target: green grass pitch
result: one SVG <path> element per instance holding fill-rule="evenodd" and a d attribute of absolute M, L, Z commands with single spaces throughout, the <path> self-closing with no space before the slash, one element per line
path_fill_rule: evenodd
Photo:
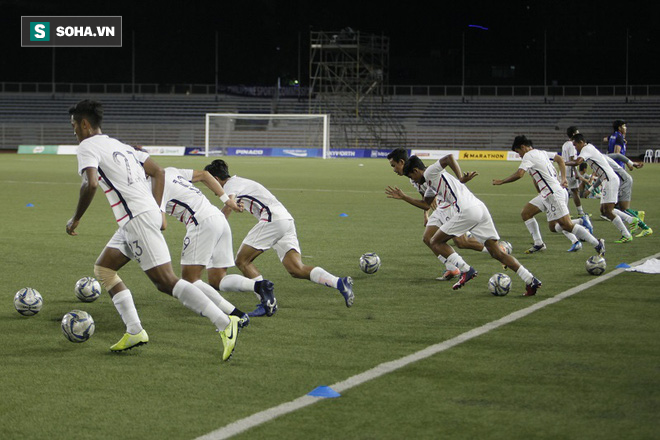
<path fill-rule="evenodd" d="M 304 262 L 355 280 L 355 305 L 349 310 L 336 290 L 289 277 L 271 250 L 256 261 L 264 276 L 274 281 L 280 310 L 273 318 L 255 318 L 241 334 L 232 361 L 221 363 L 221 342 L 210 323 L 187 310 L 174 299 L 157 291 L 133 262 L 119 274 L 132 290 L 143 324 L 151 337 L 149 345 L 119 355 L 108 351 L 125 331 L 107 293 L 92 304 L 78 302 L 72 290 L 78 278 L 92 275 L 94 261 L 116 227 L 104 195 L 98 194 L 73 238 L 65 233 L 65 224 L 74 211 L 80 185 L 75 157 L 0 155 L 2 265 L 0 269 L 0 439 L 192 439 L 257 412 L 300 397 L 321 385 L 329 385 L 448 339 L 593 279 L 583 267 L 592 251 L 587 244 L 580 253 L 567 254 L 570 243 L 562 235 L 549 233 L 543 215 L 537 216 L 548 250 L 540 255 L 522 254 L 532 241 L 518 214 L 535 193 L 530 178 L 495 188 L 490 180 L 507 176 L 516 169 L 516 162 L 461 161 L 463 171 L 476 170 L 480 175 L 468 185 L 489 208 L 502 238 L 512 242 L 515 256 L 544 283 L 536 298 L 520 297 L 525 287 L 514 274 L 512 293 L 500 299 L 487 293 L 488 276 L 503 270 L 497 261 L 471 250 L 460 251 L 468 263 L 479 269 L 480 276 L 455 293 L 448 283 L 434 281 L 443 269 L 422 242 L 422 212 L 404 202 L 385 198 L 384 187 L 393 184 L 414 195 L 408 180 L 394 175 L 386 160 L 345 160 L 229 158 L 230 172 L 264 183 L 295 216 Z M 625 273 L 466 343 L 345 391 L 340 398 L 326 400 L 242 433 L 238 438 L 339 438 L 396 439 L 409 437 L 467 439 L 656 438 L 660 424 L 660 295 L 657 275 Z M 660 221 L 659 164 L 634 171 L 633 207 L 646 211 L 647 223 L 659 232 L 622 246 L 612 243 L 618 236 L 613 226 L 599 219 L 597 200 L 584 200 L 598 236 L 607 240 L 608 273 L 620 262 L 630 263 L 659 252 Z M 96 319 L 96 334 L 84 344 L 71 344 L 61 335 L 60 320 L 71 309 L 85 309 Z M 13 294 L 25 285 L 36 288 L 44 297 L 44 309 L 34 317 L 21 317 L 12 306 Z M 184 226 L 170 219 L 166 235 L 177 274 Z M 235 248 L 255 222 L 253 216 L 233 214 L 230 218 Z M 383 265 L 375 275 L 359 272 L 358 257 L 368 251 L 379 253 Z M 202 169 L 206 158 L 155 158 L 160 164 Z M 253 294 L 229 293 L 226 298 L 245 311 L 257 304 Z"/>

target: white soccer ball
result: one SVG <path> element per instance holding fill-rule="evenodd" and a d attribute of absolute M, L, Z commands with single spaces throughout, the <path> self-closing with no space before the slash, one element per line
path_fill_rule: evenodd
<path fill-rule="evenodd" d="M 364 272 L 368 274 L 372 274 L 378 271 L 381 265 L 381 261 L 379 256 L 377 254 L 370 252 L 371 253 L 366 253 L 361 256 L 359 261 L 360 269 Z"/>
<path fill-rule="evenodd" d="M 80 301 L 87 302 L 92 302 L 96 300 L 102 293 L 100 284 L 95 278 L 91 277 L 84 277 L 77 281 L 75 286 L 74 291 L 77 297 Z"/>
<path fill-rule="evenodd" d="M 488 282 L 488 288 L 491 293 L 495 296 L 504 296 L 508 294 L 510 290 L 512 283 L 511 278 L 507 275 L 503 273 L 497 273 L 490 278 Z"/>
<path fill-rule="evenodd" d="M 596 275 L 596 276 L 600 275 L 604 273 L 606 269 L 606 262 L 605 258 L 597 255 L 588 258 L 585 264 L 587 272 L 592 275 Z"/>
<path fill-rule="evenodd" d="M 30 287 L 26 287 L 19 290 L 14 297 L 14 306 L 19 313 L 25 316 L 32 316 L 38 313 L 41 309 L 43 305 L 43 299 L 40 293 L 36 290 Z"/>
<path fill-rule="evenodd" d="M 511 255 L 513 250 L 512 245 L 510 242 L 503 240 L 499 240 L 499 243 L 501 250 L 507 254 Z"/>
<path fill-rule="evenodd" d="M 87 341 L 93 334 L 95 329 L 95 324 L 91 315 L 84 311 L 74 310 L 64 315 L 62 319 L 61 325 L 64 336 L 71 342 L 79 343 Z"/>

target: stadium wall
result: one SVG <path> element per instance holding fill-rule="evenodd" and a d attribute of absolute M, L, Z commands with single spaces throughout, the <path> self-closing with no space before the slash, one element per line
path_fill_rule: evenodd
<path fill-rule="evenodd" d="M 508 149 L 514 136 L 523 133 L 533 140 L 538 148 L 558 150 L 565 140 L 565 128 L 576 124 L 589 141 L 600 147 L 604 147 L 603 139 L 611 133 L 611 120 L 619 118 L 627 120 L 629 127 L 629 153 L 635 155 L 660 144 L 660 97 L 647 97 L 625 102 L 621 98 L 567 97 L 548 102 L 539 97 L 485 97 L 469 100 L 453 97 L 415 96 L 393 96 L 385 104 L 390 114 L 405 128 L 407 148 L 416 149 L 497 150 Z M 52 145 L 69 144 L 75 141 L 68 119 L 67 108 L 82 98 L 95 98 L 103 101 L 105 108 L 104 131 L 130 144 L 163 146 L 180 145 L 193 149 L 204 147 L 204 115 L 209 112 L 270 113 L 273 107 L 273 99 L 224 95 L 151 95 L 105 94 L 100 97 L 80 94 L 0 93 L 0 149 L 16 150 L 19 145 Z M 308 113 L 308 102 L 292 99 L 279 101 L 278 113 Z M 275 148 L 288 149 L 289 145 L 268 145 Z"/>

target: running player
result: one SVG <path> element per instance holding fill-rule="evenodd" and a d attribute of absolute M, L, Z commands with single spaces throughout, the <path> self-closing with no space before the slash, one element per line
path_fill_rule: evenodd
<path fill-rule="evenodd" d="M 577 167 L 569 166 L 567 169 L 567 173 L 566 177 L 567 181 L 567 188 L 570 192 L 579 217 L 583 217 L 585 213 L 582 206 L 579 190 L 580 181 L 577 175 Z M 565 162 L 573 160 L 577 156 L 577 152 L 571 140 L 573 136 L 579 132 L 577 126 L 571 126 L 567 128 L 566 132 L 568 139 L 562 146 L 561 155 Z"/>
<path fill-rule="evenodd" d="M 460 289 L 469 281 L 477 276 L 478 272 L 464 261 L 462 257 L 447 243 L 454 237 L 462 235 L 469 231 L 478 240 L 483 243 L 492 257 L 513 270 L 526 284 L 525 296 L 535 295 L 542 283 L 512 256 L 504 252 L 498 244 L 499 236 L 487 208 L 463 183 L 473 178 L 475 173 L 467 173 L 463 174 L 458 163 L 450 153 L 436 162 L 423 171 L 414 166 L 416 156 L 411 156 L 404 167 L 404 174 L 419 183 L 427 182 L 427 189 L 425 196 L 425 200 L 428 205 L 436 198 L 439 206 L 445 203 L 451 204 L 454 213 L 437 231 L 431 238 L 429 245 L 438 255 L 442 255 L 447 261 L 460 269 L 461 274 L 458 282 L 453 285 L 454 290 Z M 450 174 L 445 170 L 448 165 L 460 180 Z"/>
<path fill-rule="evenodd" d="M 573 138 L 573 142 L 578 152 L 578 157 L 573 161 L 568 162 L 568 165 L 579 165 L 583 162 L 587 162 L 593 171 L 597 178 L 601 180 L 602 193 L 600 209 L 602 215 L 608 219 L 622 235 L 620 239 L 615 241 L 617 243 L 626 243 L 632 241 L 632 236 L 623 221 L 631 225 L 639 222 L 639 219 L 630 216 L 615 208 L 618 198 L 619 184 L 619 178 L 613 170 L 602 153 L 594 146 L 586 142 L 584 135 L 578 133 Z"/>
<path fill-rule="evenodd" d="M 243 328 L 249 324 L 249 317 L 222 297 L 218 292 L 237 291 L 243 292 L 251 291 L 256 293 L 266 311 L 272 311 L 276 303 L 273 291 L 273 283 L 267 280 L 255 281 L 236 274 L 227 275 L 227 268 L 234 266 L 231 230 L 226 218 L 193 183 L 202 182 L 218 196 L 225 206 L 236 212 L 242 212 L 243 208 L 230 199 L 221 186 L 207 171 L 167 167 L 165 171 L 165 184 L 161 210 L 167 214 L 174 217 L 186 225 L 186 232 L 181 253 L 182 279 L 192 283 L 205 293 L 224 313 L 240 317 L 239 327 Z M 201 276 L 206 267 L 209 283 L 202 281 Z"/>
<path fill-rule="evenodd" d="M 410 197 L 397 187 L 392 187 L 388 186 L 385 191 L 388 198 L 403 200 L 410 204 L 424 210 L 424 221 L 425 231 L 423 237 L 424 243 L 433 251 L 430 245 L 430 239 L 438 229 L 451 215 L 451 204 L 436 205 L 435 199 L 429 207 L 424 200 L 424 196 L 427 186 L 425 182 L 421 183 L 417 183 L 413 179 L 409 179 L 411 184 L 421 196 L 421 200 Z M 398 148 L 389 153 L 387 157 L 394 171 L 398 175 L 403 176 L 403 167 L 408 159 L 408 155 L 406 150 L 402 148 Z M 454 244 L 461 249 L 471 249 L 481 252 L 488 252 L 484 245 L 477 240 L 467 235 L 463 235 L 453 239 Z M 435 254 L 438 259 L 445 265 L 446 270 L 442 276 L 435 278 L 439 281 L 447 281 L 461 274 L 457 267 L 447 263 L 441 255 Z M 427 168 L 417 156 L 413 165 L 417 168 L 423 171 Z M 428 215 L 429 210 L 433 212 L 430 219 Z"/>
<path fill-rule="evenodd" d="M 643 163 L 633 161 L 621 154 L 613 153 L 604 156 L 614 171 L 620 177 L 620 183 L 618 195 L 618 201 L 616 208 L 633 217 L 639 219 L 639 221 L 629 226 L 630 233 L 634 233 L 638 228 L 642 229 L 640 233 L 635 236 L 640 237 L 651 235 L 654 231 L 643 221 L 644 211 L 631 210 L 630 205 L 632 195 L 633 179 L 627 171 L 618 164 L 618 162 L 624 163 L 630 170 L 643 167 Z"/>
<path fill-rule="evenodd" d="M 230 176 L 226 162 L 218 158 L 204 168 L 223 186 L 225 193 L 245 206 L 258 222 L 248 233 L 241 245 L 236 256 L 236 265 L 245 277 L 255 280 L 264 279 L 253 262 L 257 257 L 270 248 L 274 249 L 283 265 L 292 277 L 310 280 L 315 283 L 337 289 L 343 296 L 347 307 L 351 307 L 354 301 L 353 282 L 351 277 L 340 278 L 331 274 L 322 268 L 302 264 L 300 247 L 293 218 L 284 206 L 262 185 L 254 181 L 236 176 Z M 265 313 L 263 307 L 260 303 L 250 316 L 261 316 Z M 232 211 L 225 206 L 222 211 L 227 217 Z"/>
<path fill-rule="evenodd" d="M 584 227 L 571 221 L 567 205 L 568 195 L 563 187 L 566 183 L 566 169 L 563 159 L 558 155 L 554 155 L 554 161 L 560 166 L 561 184 L 557 177 L 555 169 L 548 159 L 547 153 L 533 148 L 533 143 L 525 136 L 518 136 L 514 139 L 512 150 L 520 155 L 522 161 L 517 171 L 510 176 L 502 180 L 496 179 L 492 181 L 492 185 L 501 185 L 519 180 L 526 172 L 531 176 L 538 192 L 537 196 L 524 207 L 522 216 L 534 240 L 535 244 L 527 253 L 537 252 L 546 248 L 541 238 L 539 228 L 533 216 L 543 211 L 546 212 L 549 227 L 551 232 L 567 232 L 571 234 L 567 237 L 574 243 L 569 252 L 582 248 L 579 239 L 593 245 L 598 254 L 602 256 L 605 252 L 605 245 L 604 240 L 595 238 L 591 232 L 591 226 L 587 216 L 583 216 Z"/>
<path fill-rule="evenodd" d="M 223 360 L 228 360 L 233 353 L 238 335 L 238 317 L 226 315 L 194 285 L 177 277 L 174 273 L 167 244 L 160 230 L 163 219 L 159 207 L 164 188 L 164 170 L 146 154 L 101 133 L 103 113 L 102 103 L 85 99 L 69 109 L 74 132 L 80 144 L 77 151 L 78 171 L 83 178 L 77 206 L 73 216 L 67 223 L 65 232 L 75 237 L 81 219 L 93 200 L 98 185 L 102 188 L 111 206 L 119 228 L 99 256 L 94 267 L 94 274 L 108 292 L 126 327 L 126 332 L 120 340 L 109 349 L 113 351 L 124 351 L 148 342 L 149 338 L 142 326 L 130 291 L 116 273 L 133 258 L 159 290 L 176 298 L 185 306 L 197 314 L 206 317 L 217 327 L 224 345 Z M 147 182 L 146 175 L 152 179 L 152 186 Z"/>

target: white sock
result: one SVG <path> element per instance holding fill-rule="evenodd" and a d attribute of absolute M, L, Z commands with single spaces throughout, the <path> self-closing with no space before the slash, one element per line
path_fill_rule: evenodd
<path fill-rule="evenodd" d="M 220 295 L 218 291 L 208 284 L 201 280 L 197 280 L 193 285 L 203 292 L 218 308 L 228 315 L 235 310 L 235 306 L 233 305 Z"/>
<path fill-rule="evenodd" d="M 579 216 L 585 215 L 585 213 L 583 207 L 581 205 L 576 207 L 577 208 L 577 212 Z"/>
<path fill-rule="evenodd" d="M 524 222 L 534 241 L 534 244 L 538 246 L 539 245 L 543 244 L 543 240 L 540 231 L 539 226 L 534 217 Z"/>
<path fill-rule="evenodd" d="M 175 285 L 173 289 L 173 296 L 179 300 L 183 305 L 195 313 L 208 318 L 217 328 L 220 331 L 224 330 L 230 322 L 229 317 L 221 310 L 199 289 L 192 284 L 182 279 L 180 279 Z"/>
<path fill-rule="evenodd" d="M 614 208 L 613 212 L 616 216 L 620 217 L 623 221 L 629 224 L 634 224 L 636 223 L 636 219 L 628 214 L 624 212 Z"/>
<path fill-rule="evenodd" d="M 581 240 L 585 241 L 593 246 L 597 246 L 599 242 L 597 238 L 596 238 L 591 234 L 589 232 L 585 227 L 577 224 L 575 224 L 572 232 Z"/>
<path fill-rule="evenodd" d="M 458 253 L 454 252 L 448 257 L 447 258 L 447 263 L 452 264 L 458 268 L 461 272 L 465 272 L 469 271 L 470 267 L 462 258 Z"/>
<path fill-rule="evenodd" d="M 120 315 L 126 327 L 126 332 L 132 334 L 137 334 L 143 330 L 130 290 L 126 289 L 116 294 L 112 297 L 113 304 Z"/>
<path fill-rule="evenodd" d="M 532 283 L 534 277 L 533 276 L 524 266 L 520 265 L 519 269 L 515 273 L 524 281 L 526 285 Z"/>
<path fill-rule="evenodd" d="M 254 292 L 254 286 L 256 281 L 247 278 L 241 275 L 233 274 L 228 274 L 223 277 L 221 281 L 219 286 L 219 290 L 223 292 Z"/>
<path fill-rule="evenodd" d="M 337 285 L 339 278 L 331 274 L 320 267 L 314 267 L 310 273 L 310 280 L 315 283 L 324 285 L 330 287 L 337 288 Z"/>
<path fill-rule="evenodd" d="M 579 240 L 578 239 L 572 232 L 564 230 L 559 224 L 560 223 L 556 223 L 555 226 L 555 231 L 563 233 L 569 240 L 572 244 Z"/>
<path fill-rule="evenodd" d="M 441 263 L 443 263 L 448 271 L 454 271 L 458 269 L 456 266 L 452 264 L 447 262 L 447 261 L 442 255 L 438 255 L 438 257 L 437 257 Z"/>
<path fill-rule="evenodd" d="M 618 216 L 615 216 L 614 220 L 611 221 L 614 225 L 620 232 L 623 236 L 627 237 L 631 237 L 631 235 L 627 228 L 623 222 L 622 218 Z"/>

